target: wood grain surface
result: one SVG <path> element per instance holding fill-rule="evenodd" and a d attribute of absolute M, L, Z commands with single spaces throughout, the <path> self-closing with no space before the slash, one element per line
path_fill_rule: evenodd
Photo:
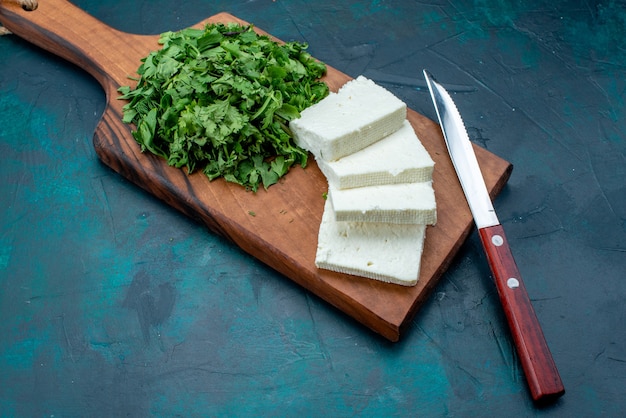
<path fill-rule="evenodd" d="M 449 264 L 474 225 L 471 215 L 447 153 L 440 129 L 436 123 L 412 110 L 408 111 L 408 119 L 436 163 L 433 177 L 438 209 L 437 226 L 428 227 L 420 277 L 417 285 L 409 288 L 317 269 L 314 264 L 318 230 L 323 210 L 323 194 L 327 188 L 326 180 L 311 157 L 307 169 L 296 167 L 269 191 L 247 192 L 242 187 L 219 180 L 211 182 L 201 174 L 187 175 L 183 170 L 168 167 L 163 159 L 141 152 L 131 135 L 131 128 L 121 122 L 123 102 L 116 99 L 118 86 L 132 84 L 130 78 L 148 52 L 158 48 L 158 37 L 124 33 L 109 27 L 68 2 L 60 0 L 45 0 L 32 12 L 26 12 L 18 6 L 0 1 L 0 22 L 18 36 L 83 68 L 101 84 L 106 95 L 106 108 L 94 135 L 94 147 L 102 161 L 126 178 L 217 233 L 226 237 L 247 252 L 302 286 L 377 333 L 396 342 Z M 512 169 L 512 164 L 475 145 L 476 154 L 492 198 L 504 187 Z M 333 92 L 351 78 L 330 66 L 325 79 Z M 244 22 L 231 15 L 223 13 L 208 18 L 194 26 L 199 27 L 210 22 Z"/>

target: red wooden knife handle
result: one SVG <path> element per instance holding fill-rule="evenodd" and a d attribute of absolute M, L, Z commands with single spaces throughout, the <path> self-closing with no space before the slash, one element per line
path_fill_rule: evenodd
<path fill-rule="evenodd" d="M 501 224 L 479 229 L 479 233 L 482 243 L 487 255 L 489 264 L 494 276 L 499 295 L 527 381 L 533 399 L 538 402 L 544 402 L 552 400 L 564 394 L 565 390 L 535 313 L 515 262 Z"/>

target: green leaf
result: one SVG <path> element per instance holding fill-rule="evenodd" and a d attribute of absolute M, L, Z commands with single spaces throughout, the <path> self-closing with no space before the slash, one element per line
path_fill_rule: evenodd
<path fill-rule="evenodd" d="M 300 117 L 300 113 L 296 107 L 287 103 L 283 103 L 283 105 L 278 109 L 277 109 L 275 113 L 281 117 L 288 121 L 299 118 Z"/>
<path fill-rule="evenodd" d="M 223 36 L 217 29 L 209 30 L 205 31 L 197 40 L 197 48 L 201 53 L 205 51 L 218 45 L 223 38 Z"/>
<path fill-rule="evenodd" d="M 165 157 L 167 156 L 155 143 L 155 136 L 157 121 L 157 108 L 153 108 L 148 113 L 145 118 L 140 121 L 137 132 L 135 137 L 140 144 L 146 149 L 154 154 Z"/>

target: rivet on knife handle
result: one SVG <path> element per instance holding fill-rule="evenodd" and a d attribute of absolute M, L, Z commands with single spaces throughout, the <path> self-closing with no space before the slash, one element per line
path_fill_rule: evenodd
<path fill-rule="evenodd" d="M 560 397 L 564 392 L 564 388 L 560 377 L 512 254 L 503 229 L 497 217 L 488 193 L 474 152 L 462 119 L 449 93 L 424 70 L 424 74 L 438 117 L 450 156 L 475 222 L 495 280 L 499 295 L 527 381 L 533 399 L 538 402 L 545 402 Z"/>

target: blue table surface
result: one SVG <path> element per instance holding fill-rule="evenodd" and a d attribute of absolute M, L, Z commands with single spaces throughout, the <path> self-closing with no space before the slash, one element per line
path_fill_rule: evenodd
<path fill-rule="evenodd" d="M 626 6 L 620 1 L 383 1 L 157 1 L 81 0 L 74 3 L 99 19 L 122 31 L 151 34 L 185 27 L 225 10 L 285 40 L 307 41 L 313 56 L 354 77 L 363 74 L 386 87 L 417 111 L 432 119 L 436 117 L 420 71 L 426 67 L 443 83 L 455 86 L 455 98 L 473 141 L 515 164 L 513 175 L 495 204 L 567 391 L 558 402 L 541 408 L 532 403 L 476 232 L 471 235 L 399 343 L 391 343 L 120 177 L 99 161 L 90 142 L 104 107 L 104 93 L 98 84 L 82 70 L 11 35 L 0 39 L 0 416 L 407 416 L 544 416 L 567 417 L 623 416 L 626 411 L 626 117 Z"/>

